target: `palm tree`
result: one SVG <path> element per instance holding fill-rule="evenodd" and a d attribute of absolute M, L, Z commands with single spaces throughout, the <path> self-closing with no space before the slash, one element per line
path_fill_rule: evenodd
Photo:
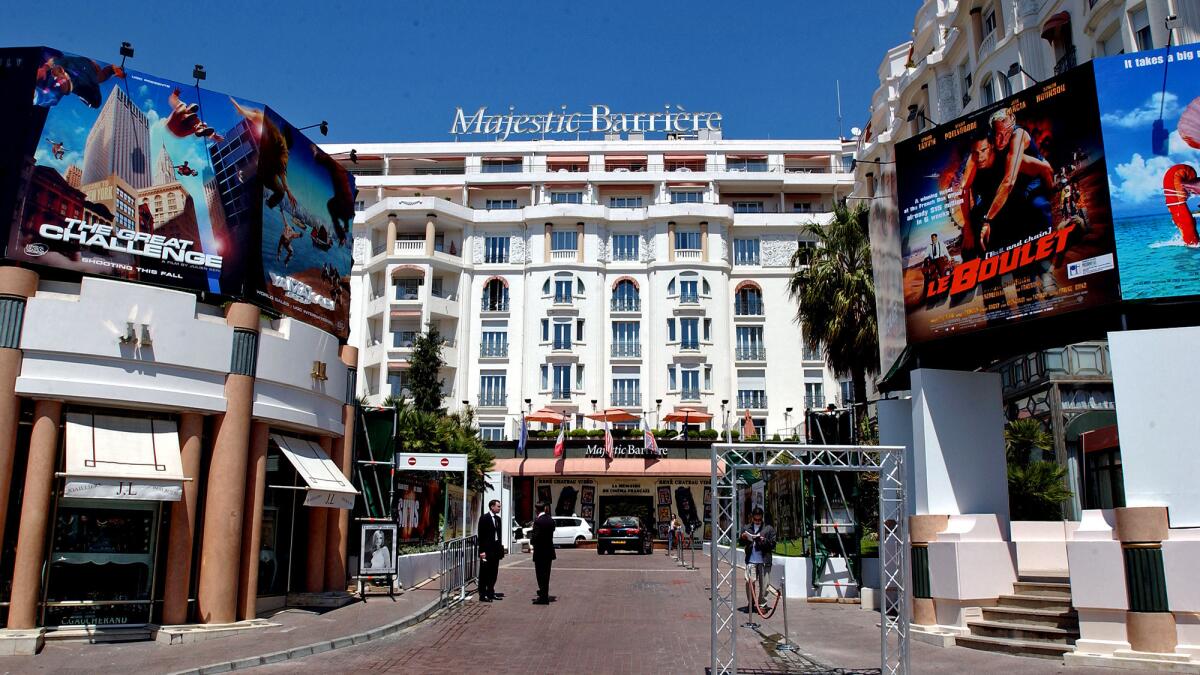
<path fill-rule="evenodd" d="M 866 401 L 866 376 L 879 370 L 878 338 L 870 246 L 866 209 L 861 206 L 850 208 L 842 204 L 836 204 L 831 221 L 826 225 L 808 223 L 802 230 L 816 239 L 816 247 L 800 247 L 791 259 L 792 275 L 788 287 L 791 298 L 797 303 L 796 320 L 801 326 L 805 345 L 813 351 L 824 347 L 826 363 L 838 376 L 851 376 L 856 410 Z"/>
<path fill-rule="evenodd" d="M 1059 520 L 1062 516 L 1062 503 L 1072 497 L 1072 492 L 1065 485 L 1067 470 L 1056 462 L 1043 459 L 1053 446 L 1053 438 L 1040 421 L 1032 417 L 1011 421 L 1006 425 L 1005 436 L 1010 513 L 1011 520 Z"/>

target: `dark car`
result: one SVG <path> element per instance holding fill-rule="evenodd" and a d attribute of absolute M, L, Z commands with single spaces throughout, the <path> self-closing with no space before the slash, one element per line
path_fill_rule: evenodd
<path fill-rule="evenodd" d="M 653 550 L 654 530 L 644 521 L 634 516 L 614 516 L 609 518 L 600 525 L 597 531 L 597 552 L 601 555 L 621 549 L 635 551 L 639 554 L 650 554 Z"/>

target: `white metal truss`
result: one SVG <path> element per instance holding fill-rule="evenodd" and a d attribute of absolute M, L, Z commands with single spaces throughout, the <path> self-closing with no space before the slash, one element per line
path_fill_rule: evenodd
<path fill-rule="evenodd" d="M 714 444 L 711 465 L 712 520 L 711 557 L 711 675 L 737 674 L 737 564 L 740 551 L 736 537 L 739 529 L 737 474 L 739 470 L 780 471 L 826 471 L 875 472 L 879 474 L 880 520 L 879 524 L 881 663 L 882 675 L 907 675 L 909 671 L 909 617 L 907 589 L 909 576 L 909 544 L 904 481 L 903 446 L 884 446 L 781 445 L 783 444 Z"/>

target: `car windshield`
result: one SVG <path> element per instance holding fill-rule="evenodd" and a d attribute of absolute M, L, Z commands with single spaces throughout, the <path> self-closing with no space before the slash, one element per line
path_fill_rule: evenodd
<path fill-rule="evenodd" d="M 638 523 L 637 519 L 632 517 L 611 517 L 606 521 L 605 525 L 612 527 L 637 527 Z"/>

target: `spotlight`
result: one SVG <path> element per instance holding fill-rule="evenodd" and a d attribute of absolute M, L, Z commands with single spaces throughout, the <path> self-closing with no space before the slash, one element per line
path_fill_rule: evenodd
<path fill-rule="evenodd" d="M 134 49 L 130 42 L 122 42 L 120 47 L 119 52 L 123 59 L 126 58 L 130 58 L 134 57 Z"/>
<path fill-rule="evenodd" d="M 196 80 L 198 82 L 206 79 L 206 72 L 204 66 L 200 64 L 195 64 L 192 75 Z"/>
<path fill-rule="evenodd" d="M 1036 84 L 1040 81 L 1036 79 L 1017 62 L 1013 62 L 1009 67 L 1006 74 L 1008 78 L 1012 78 L 1018 74 L 1023 73 Z"/>
<path fill-rule="evenodd" d="M 358 163 L 358 157 L 356 149 L 351 149 L 349 156 L 351 163 L 356 164 Z"/>
<path fill-rule="evenodd" d="M 313 124 L 297 129 L 301 131 L 313 128 L 319 128 L 320 133 L 324 136 L 327 136 L 328 130 L 328 122 L 323 120 L 319 124 Z"/>

